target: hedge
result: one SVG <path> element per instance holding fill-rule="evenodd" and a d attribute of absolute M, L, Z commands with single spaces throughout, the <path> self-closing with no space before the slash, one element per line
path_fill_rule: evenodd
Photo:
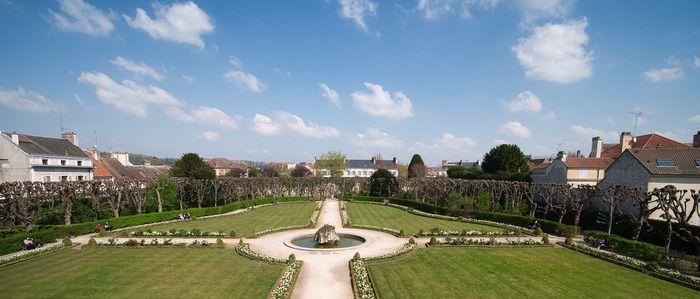
<path fill-rule="evenodd" d="M 289 202 L 306 200 L 306 197 L 283 197 L 279 198 L 267 198 L 239 201 L 217 207 L 195 208 L 156 213 L 133 215 L 121 217 L 68 225 L 48 225 L 36 226 L 36 230 L 30 233 L 22 232 L 7 235 L 0 239 L 0 254 L 5 254 L 17 251 L 21 249 L 21 241 L 27 237 L 31 237 L 40 240 L 44 243 L 48 243 L 55 242 L 57 238 L 93 233 L 97 224 L 103 224 L 108 221 L 114 229 L 172 220 L 176 219 L 178 215 L 184 212 L 188 212 L 193 217 L 201 217 L 226 213 L 240 209 L 243 205 L 250 206 L 272 203 L 275 199 L 278 202 Z"/>
<path fill-rule="evenodd" d="M 616 253 L 649 262 L 657 262 L 663 260 L 665 255 L 665 251 L 663 247 L 643 242 L 636 241 L 624 238 L 616 235 L 608 234 L 604 232 L 596 231 L 586 231 L 584 234 L 584 240 L 588 243 L 594 246 L 598 239 L 607 239 L 609 247 L 605 249 Z"/>
<path fill-rule="evenodd" d="M 484 212 L 474 212 L 471 216 L 477 219 L 487 220 L 524 227 L 528 227 L 531 221 L 537 220 L 541 228 L 545 233 L 563 236 L 574 236 L 578 230 L 575 226 L 563 224 L 553 221 L 542 219 L 533 219 L 526 216 L 508 214 Z M 416 210 L 434 214 L 446 215 L 448 211 L 447 208 L 425 203 L 404 199 L 361 196 L 346 196 L 342 198 L 349 200 L 381 202 L 388 199 L 390 203 L 410 207 Z"/>

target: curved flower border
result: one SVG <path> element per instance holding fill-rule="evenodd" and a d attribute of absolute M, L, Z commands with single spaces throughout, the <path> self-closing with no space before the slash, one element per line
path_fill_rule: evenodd
<path fill-rule="evenodd" d="M 240 243 L 235 249 L 238 254 L 247 258 L 264 262 L 271 263 L 284 264 L 289 262 L 285 259 L 279 259 L 267 256 L 261 255 L 251 250 L 248 243 Z"/>
<path fill-rule="evenodd" d="M 24 251 L 20 254 L 15 255 L 8 257 L 0 258 L 0 267 L 1 267 L 13 264 L 35 257 L 50 253 L 54 251 L 60 249 L 67 247 L 59 242 L 57 245 L 40 247 L 32 250 Z"/>
<path fill-rule="evenodd" d="M 367 299 L 373 299 L 377 297 L 368 271 L 365 262 L 361 259 L 356 260 L 352 259 L 354 260 L 350 260 L 349 265 L 353 287 L 354 292 L 356 298 Z"/>
<path fill-rule="evenodd" d="M 283 272 L 275 285 L 268 295 L 268 298 L 273 299 L 282 299 L 290 297 L 296 282 L 302 266 L 304 262 L 294 260 L 296 261 L 289 261 Z"/>

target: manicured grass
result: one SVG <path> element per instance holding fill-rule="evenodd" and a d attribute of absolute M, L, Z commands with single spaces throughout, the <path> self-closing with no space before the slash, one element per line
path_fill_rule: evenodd
<path fill-rule="evenodd" d="M 421 228 L 426 232 L 437 226 L 442 230 L 447 231 L 460 231 L 464 230 L 485 231 L 501 231 L 502 229 L 495 227 L 484 225 L 468 223 L 438 219 L 412 214 L 397 208 L 382 205 L 347 202 L 345 204 L 352 224 L 359 225 L 367 225 L 397 229 L 403 229 L 406 234 L 416 234 Z"/>
<path fill-rule="evenodd" d="M 200 248 L 85 248 L 80 250 L 68 249 L 5 267 L 0 267 L 0 290 L 3 298 L 228 298 L 264 298 L 273 286 L 283 269 L 283 265 L 272 265 L 249 260 L 238 255 L 232 249 Z"/>
<path fill-rule="evenodd" d="M 187 230 L 198 229 L 205 232 L 216 232 L 220 231 L 228 234 L 233 230 L 239 236 L 246 236 L 252 233 L 279 227 L 307 225 L 316 207 L 316 202 L 298 202 L 292 203 L 280 204 L 258 208 L 235 215 L 215 217 L 206 219 L 201 219 L 182 221 L 150 226 L 139 229 L 141 230 L 150 229 L 154 231 L 168 231 L 171 229 L 181 230 L 182 229 Z"/>
<path fill-rule="evenodd" d="M 370 265 L 369 270 L 380 298 L 612 298 L 699 298 L 699 292 L 619 266 L 562 248 L 428 248 L 418 250 L 406 258 L 391 262 Z"/>

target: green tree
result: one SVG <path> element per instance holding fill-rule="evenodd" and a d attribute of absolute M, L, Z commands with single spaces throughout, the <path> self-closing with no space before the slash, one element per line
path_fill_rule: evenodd
<path fill-rule="evenodd" d="M 213 168 L 203 161 L 201 157 L 195 153 L 186 153 L 178 160 L 174 163 L 170 170 L 170 175 L 173 177 L 182 177 L 196 179 L 213 179 L 215 176 L 215 172 Z"/>
<path fill-rule="evenodd" d="M 262 175 L 265 177 L 280 177 L 280 173 L 274 167 L 270 165 L 266 165 L 262 170 Z"/>
<path fill-rule="evenodd" d="M 509 172 L 513 173 L 522 172 L 528 172 L 530 169 L 530 165 L 528 160 L 517 145 L 513 144 L 502 144 L 491 149 L 488 153 L 484 155 L 482 166 L 483 171 L 490 173 Z"/>
<path fill-rule="evenodd" d="M 317 160 L 316 168 L 319 170 L 326 170 L 330 172 L 330 177 L 342 177 L 343 173 L 346 168 L 346 155 L 339 151 L 328 151 L 328 152 L 321 154 Z"/>
<path fill-rule="evenodd" d="M 379 169 L 374 172 L 370 178 L 370 196 L 384 196 L 389 197 L 398 192 L 398 182 L 396 177 L 392 173 L 385 169 Z"/>
<path fill-rule="evenodd" d="M 299 164 L 295 166 L 295 167 L 291 172 L 291 176 L 294 177 L 304 177 L 308 175 L 309 174 L 309 170 L 307 168 L 300 164 Z"/>
<path fill-rule="evenodd" d="M 258 177 L 260 176 L 258 170 L 255 168 L 252 167 L 248 169 L 248 177 Z"/>
<path fill-rule="evenodd" d="M 408 177 L 411 178 L 421 178 L 425 177 L 426 173 L 426 168 L 424 163 L 420 155 L 418 154 L 414 154 L 408 166 Z"/>

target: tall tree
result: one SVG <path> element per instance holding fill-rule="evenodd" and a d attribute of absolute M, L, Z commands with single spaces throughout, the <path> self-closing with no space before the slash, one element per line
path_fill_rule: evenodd
<path fill-rule="evenodd" d="M 331 177 L 342 177 L 343 173 L 346 168 L 346 155 L 339 151 L 329 151 L 320 155 L 317 161 L 316 169 L 323 171 L 323 170 L 328 171 Z"/>
<path fill-rule="evenodd" d="M 422 158 L 419 154 L 414 154 L 408 166 L 408 177 L 411 178 L 421 178 L 425 177 L 426 173 L 426 167 L 424 162 Z"/>
<path fill-rule="evenodd" d="M 370 179 L 370 189 L 369 196 L 384 196 L 389 197 L 398 191 L 398 183 L 396 177 L 392 173 L 385 169 L 379 169 L 373 173 Z"/>
<path fill-rule="evenodd" d="M 181 177 L 195 179 L 214 179 L 215 175 L 214 169 L 206 163 L 203 160 L 200 156 L 195 153 L 186 153 L 178 160 L 174 164 L 170 170 L 170 175 L 173 177 Z"/>
<path fill-rule="evenodd" d="M 518 146 L 514 144 L 503 144 L 493 148 L 487 153 L 484 156 L 482 166 L 483 171 L 490 173 L 507 172 L 528 172 L 530 168 L 529 162 Z"/>

